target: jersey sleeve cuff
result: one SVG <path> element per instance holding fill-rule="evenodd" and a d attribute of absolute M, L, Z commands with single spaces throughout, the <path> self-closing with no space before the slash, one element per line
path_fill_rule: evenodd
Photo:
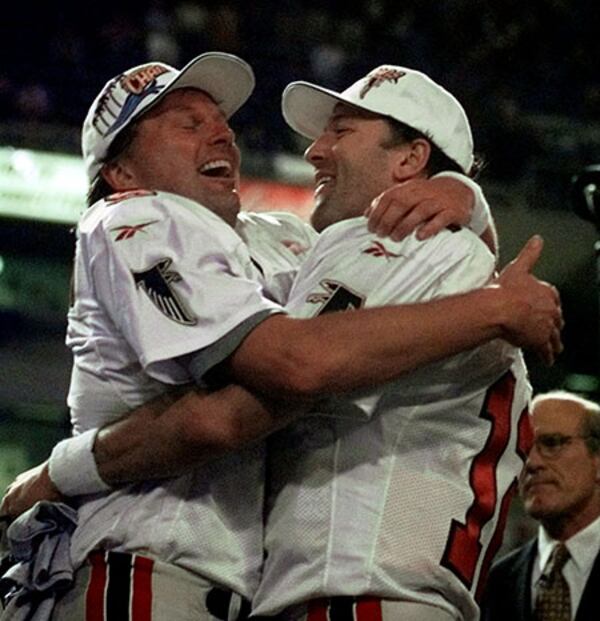
<path fill-rule="evenodd" d="M 49 459 L 49 475 L 52 481 L 61 493 L 67 497 L 108 491 L 112 488 L 102 480 L 99 474 L 95 460 L 93 450 L 94 443 L 99 429 L 95 428 L 61 441 L 53 449 Z"/>
<path fill-rule="evenodd" d="M 436 177 L 448 177 L 453 178 L 463 183 L 473 191 L 474 197 L 474 206 L 471 218 L 468 224 L 468 228 L 479 237 L 491 224 L 491 213 L 489 205 L 484 195 L 480 185 L 470 178 L 460 173 L 452 171 L 443 171 L 433 176 Z"/>

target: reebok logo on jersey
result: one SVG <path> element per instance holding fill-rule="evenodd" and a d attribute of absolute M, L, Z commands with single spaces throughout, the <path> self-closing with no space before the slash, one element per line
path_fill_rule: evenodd
<path fill-rule="evenodd" d="M 159 221 L 155 220 L 135 225 L 125 225 L 117 227 L 112 228 L 110 232 L 117 233 L 115 240 L 117 242 L 125 239 L 129 239 L 139 232 L 145 232 L 144 228 Z"/>
<path fill-rule="evenodd" d="M 175 322 L 186 325 L 195 325 L 197 321 L 196 317 L 189 311 L 171 286 L 171 284 L 183 280 L 177 272 L 168 270 L 173 260 L 164 258 L 147 270 L 139 272 L 131 272 L 137 287 L 141 288 L 147 295 L 160 312 Z"/>
<path fill-rule="evenodd" d="M 363 305 L 366 299 L 365 297 L 353 291 L 341 283 L 332 280 L 324 279 L 319 284 L 326 291 L 324 292 L 310 294 L 307 298 L 307 302 L 322 305 L 318 313 L 320 315 L 328 312 L 359 309 Z"/>
<path fill-rule="evenodd" d="M 360 98 L 363 99 L 371 89 L 379 86 L 387 81 L 397 83 L 398 79 L 406 75 L 406 72 L 390 68 L 381 68 L 368 74 L 364 79 L 365 83 L 359 94 Z"/>
<path fill-rule="evenodd" d="M 374 241 L 371 246 L 363 251 L 363 253 L 372 255 L 375 257 L 385 257 L 386 259 L 395 258 L 402 256 L 402 255 L 394 253 L 388 250 L 382 243 L 378 241 Z"/>
<path fill-rule="evenodd" d="M 128 190 L 114 193 L 110 195 L 105 198 L 105 202 L 108 204 L 112 204 L 126 200 L 132 198 L 142 197 L 149 196 L 156 196 L 157 192 L 143 189 L 136 189 L 134 190 Z"/>

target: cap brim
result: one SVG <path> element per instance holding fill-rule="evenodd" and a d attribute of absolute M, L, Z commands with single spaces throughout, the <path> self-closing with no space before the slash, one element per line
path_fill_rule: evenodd
<path fill-rule="evenodd" d="M 173 90 L 183 88 L 195 88 L 208 93 L 223 112 L 227 118 L 231 117 L 249 98 L 255 87 L 255 78 L 251 67 L 241 59 L 233 55 L 217 52 L 210 52 L 201 55 L 191 61 L 183 68 L 178 76 L 160 95 L 160 99 Z"/>
<path fill-rule="evenodd" d="M 316 139 L 323 131 L 337 103 L 356 103 L 349 102 L 339 93 L 308 82 L 298 81 L 289 84 L 285 89 L 282 96 L 282 112 L 285 120 L 292 129 L 302 135 L 312 140 Z"/>

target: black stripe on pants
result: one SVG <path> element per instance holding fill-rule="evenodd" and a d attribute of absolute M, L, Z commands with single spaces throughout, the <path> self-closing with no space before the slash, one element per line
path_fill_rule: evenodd
<path fill-rule="evenodd" d="M 132 559 L 132 555 L 124 553 L 112 552 L 108 552 L 107 557 L 108 568 L 107 577 L 106 602 L 106 621 L 127 621 L 130 617 L 130 602 Z"/>

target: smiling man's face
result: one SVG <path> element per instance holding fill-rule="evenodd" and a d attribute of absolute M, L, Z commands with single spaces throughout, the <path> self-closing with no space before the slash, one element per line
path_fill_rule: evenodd
<path fill-rule="evenodd" d="M 390 135 L 388 123 L 381 116 L 339 103 L 322 133 L 305 152 L 305 159 L 315 168 L 315 207 L 310 219 L 314 228 L 319 231 L 336 222 L 361 215 L 374 198 L 394 183 L 393 168 L 398 148 L 390 149 L 384 146 Z"/>
<path fill-rule="evenodd" d="M 138 123 L 133 141 L 119 160 L 131 175 L 131 188 L 118 188 L 123 189 L 138 188 L 171 192 L 197 201 L 233 226 L 240 208 L 239 189 L 240 152 L 235 143 L 235 136 L 224 115 L 209 95 L 194 89 L 180 89 L 172 92 L 142 117 Z"/>

